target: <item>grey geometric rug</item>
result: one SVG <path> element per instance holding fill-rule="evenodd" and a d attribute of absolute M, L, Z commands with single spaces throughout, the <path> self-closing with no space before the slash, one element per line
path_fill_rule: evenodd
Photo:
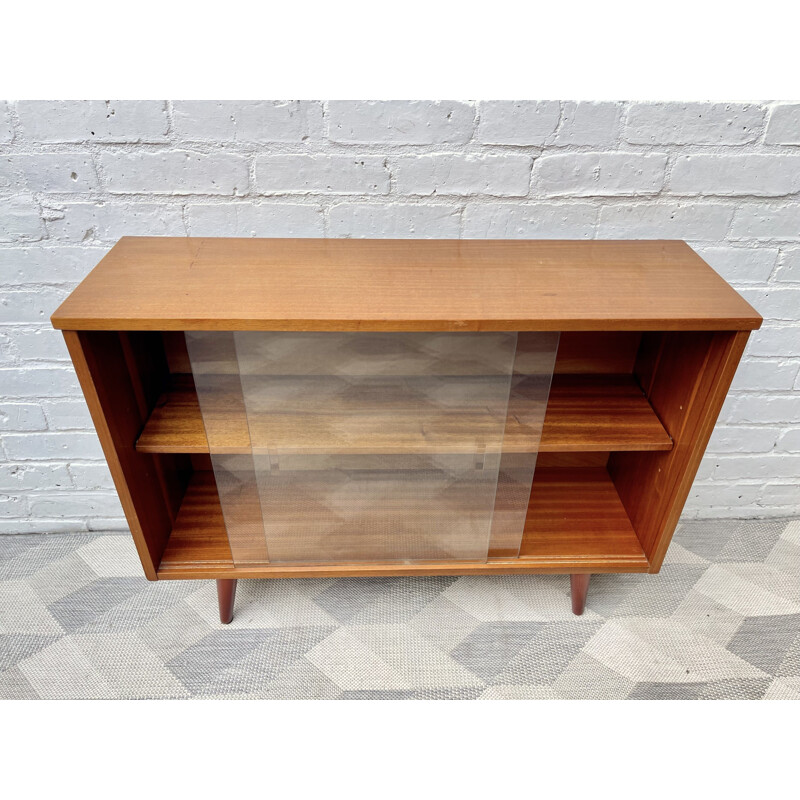
<path fill-rule="evenodd" d="M 660 575 L 593 575 L 584 617 L 571 615 L 567 576 L 527 576 L 265 580 L 240 580 L 232 625 L 219 624 L 214 581 L 146 582 L 129 535 L 17 535 L 0 537 L 0 698 L 504 699 L 508 698 L 695 699 L 800 699 L 800 520 L 749 521 L 691 521 L 680 525 Z"/>

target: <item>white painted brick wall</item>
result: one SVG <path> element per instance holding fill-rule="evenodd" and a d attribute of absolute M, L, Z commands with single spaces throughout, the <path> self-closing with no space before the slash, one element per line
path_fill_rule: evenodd
<path fill-rule="evenodd" d="M 258 157 L 255 162 L 255 193 L 267 195 L 296 194 L 338 194 L 353 195 L 373 194 L 384 195 L 390 191 L 390 177 L 384 158 L 378 157 L 312 155 L 279 155 Z"/>
<path fill-rule="evenodd" d="M 795 453 L 800 453 L 800 427 L 785 431 L 780 437 L 777 442 L 777 450 L 780 452 Z"/>
<path fill-rule="evenodd" d="M 710 145 L 721 144 L 742 144 L 756 141 L 763 132 L 765 108 L 758 105 L 690 103 L 634 103 L 628 111 L 623 139 L 634 144 Z"/>
<path fill-rule="evenodd" d="M 0 533 L 66 531 L 126 526 L 60 334 L 51 330 L 47 317 L 120 235 L 325 236 L 512 238 L 684 238 L 766 316 L 765 327 L 753 335 L 687 505 L 686 516 L 754 516 L 800 514 L 800 103 L 465 102 L 157 101 L 0 102 Z"/>
<path fill-rule="evenodd" d="M 65 194 L 94 192 L 99 190 L 99 183 L 95 167 L 89 154 L 81 153 L 37 153 L 39 154 L 11 156 L 8 160 L 12 171 L 21 174 L 26 187 L 32 192 L 61 193 Z"/>
<path fill-rule="evenodd" d="M 775 275 L 775 280 L 779 282 L 800 283 L 800 248 L 786 248 L 782 250 L 778 269 Z"/>
<path fill-rule="evenodd" d="M 413 237 L 422 238 L 458 238 L 460 223 L 460 209 L 449 205 L 442 204 L 376 203 L 341 203 L 331 206 L 328 212 L 328 222 L 327 235 L 336 237 L 395 238 Z"/>
<path fill-rule="evenodd" d="M 765 323 L 761 329 L 751 334 L 748 351 L 751 356 L 771 356 L 796 357 L 800 350 L 800 327 L 786 327 Z"/>
<path fill-rule="evenodd" d="M 411 101 L 332 101 L 327 104 L 327 135 L 331 142 L 354 144 L 381 144 L 439 145 L 444 144 L 463 145 L 473 136 L 475 109 L 469 104 L 461 102 Z"/>
<path fill-rule="evenodd" d="M 776 203 L 743 202 L 735 209 L 733 221 L 727 236 L 732 241 L 744 240 L 760 242 L 765 241 L 775 241 L 790 242 L 800 240 L 800 202 Z"/>
<path fill-rule="evenodd" d="M 0 284 L 5 292 L 5 288 L 13 285 L 23 285 L 35 286 L 47 284 L 63 285 L 79 282 L 103 256 L 107 252 L 104 248 L 72 246 L 52 247 L 35 246 L 27 247 L 14 247 L 8 246 L 0 249 Z"/>
<path fill-rule="evenodd" d="M 766 133 L 765 140 L 766 144 L 791 145 L 800 145 L 800 104 L 784 104 L 776 107 L 772 111 Z"/>
<path fill-rule="evenodd" d="M 668 156 L 660 154 L 621 153 L 569 153 L 541 156 L 537 158 L 533 170 L 533 190 L 538 194 L 551 197 L 588 196 L 636 196 L 657 194 L 663 186 Z"/>
<path fill-rule="evenodd" d="M 320 139 L 322 131 L 322 106 L 317 103 L 302 101 L 274 102 L 266 101 L 176 101 L 173 105 L 173 121 L 176 134 L 180 139 L 191 141 L 281 142 L 299 144 L 311 137 Z"/>
<path fill-rule="evenodd" d="M 615 145 L 619 136 L 621 117 L 624 107 L 623 103 L 599 102 L 566 102 L 560 110 L 561 120 L 552 144 L 560 146 L 581 145 L 611 147 Z"/>
<path fill-rule="evenodd" d="M 13 137 L 13 131 L 12 124 L 7 101 L 0 101 L 0 142 L 5 143 L 10 142 Z"/>
<path fill-rule="evenodd" d="M 33 403 L 2 403 L 0 407 L 0 430 L 15 431 L 45 430 L 47 425 L 43 410 L 40 405 Z"/>
<path fill-rule="evenodd" d="M 730 283 L 742 284 L 753 283 L 766 283 L 775 268 L 779 253 L 778 247 L 767 247 L 756 249 L 750 249 L 742 247 L 708 247 L 698 246 L 695 250 L 709 263 L 713 263 L 715 271 Z"/>
<path fill-rule="evenodd" d="M 114 143 L 158 143 L 166 141 L 168 128 L 167 103 L 162 101 L 18 101 L 15 107 L 20 130 L 28 141 L 42 143 L 97 142 Z"/>
<path fill-rule="evenodd" d="M 680 155 L 673 164 L 669 187 L 673 194 L 729 196 L 747 195 L 772 197 L 795 194 L 800 191 L 800 155 L 747 154 L 743 155 Z"/>
<path fill-rule="evenodd" d="M 593 238 L 597 225 L 599 206 L 587 203 L 519 203 L 515 204 L 505 203 L 490 204 L 482 203 L 468 204 L 464 210 L 462 235 L 466 238 L 567 238 L 584 239 Z"/>
<path fill-rule="evenodd" d="M 692 242 L 717 241 L 724 240 L 735 210 L 734 206 L 710 202 L 678 202 L 661 196 L 660 202 L 649 202 L 602 204 L 597 229 L 597 238 L 623 239 L 628 238 L 653 238 L 684 239 Z"/>
<path fill-rule="evenodd" d="M 182 204 L 132 203 L 122 198 L 107 198 L 99 201 L 87 203 L 68 203 L 49 202 L 46 224 L 49 240 L 72 242 L 102 244 L 112 243 L 124 235 L 147 235 L 176 236 L 185 235 L 185 229 Z"/>
<path fill-rule="evenodd" d="M 30 196 L 22 195 L 17 195 L 0 199 L 0 243 L 38 241 L 45 235 L 40 209 Z M 14 191 L 15 187 L 12 183 L 6 191 Z"/>
<path fill-rule="evenodd" d="M 99 166 L 105 177 L 107 191 L 113 194 L 148 194 L 185 195 L 196 194 L 247 195 L 249 177 L 247 161 L 243 156 L 226 153 L 206 154 L 198 151 L 178 150 L 151 152 L 105 152 L 99 156 Z"/>
<path fill-rule="evenodd" d="M 456 156 L 445 154 L 400 157 L 392 160 L 396 190 L 400 194 L 427 196 L 436 195 L 454 195 L 467 197 L 482 194 L 501 197 L 523 197 L 529 194 L 531 175 L 531 157 L 518 155 L 476 155 Z"/>
<path fill-rule="evenodd" d="M 534 102 L 488 101 L 479 103 L 479 122 L 477 128 L 477 140 L 484 144 L 507 145 L 524 145 L 543 146 L 547 140 L 555 135 L 561 114 L 560 104 L 552 101 Z"/>
<path fill-rule="evenodd" d="M 322 237 L 324 233 L 323 205 L 280 202 L 234 203 L 189 203 L 185 208 L 186 224 L 189 235 L 194 236 L 296 237 Z"/>

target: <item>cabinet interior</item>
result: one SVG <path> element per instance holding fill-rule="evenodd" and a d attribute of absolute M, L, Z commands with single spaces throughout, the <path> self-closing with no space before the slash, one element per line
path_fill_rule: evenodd
<path fill-rule="evenodd" d="M 441 562 L 402 564 L 404 574 L 490 572 L 495 567 L 506 572 L 657 572 L 676 523 L 674 496 L 687 495 L 699 462 L 697 441 L 707 441 L 714 420 L 701 412 L 717 388 L 735 334 L 731 332 L 594 331 L 561 333 L 519 556 L 490 548 L 488 561 L 479 565 Z M 101 406 L 92 413 L 101 414 L 130 494 L 128 513 L 141 527 L 140 557 L 157 578 L 214 577 L 229 569 L 233 576 L 392 574 L 392 564 L 255 565 L 249 570 L 234 564 L 226 533 L 183 332 L 88 331 L 77 334 Z M 249 447 L 248 432 L 233 425 L 229 433 L 232 452 Z"/>

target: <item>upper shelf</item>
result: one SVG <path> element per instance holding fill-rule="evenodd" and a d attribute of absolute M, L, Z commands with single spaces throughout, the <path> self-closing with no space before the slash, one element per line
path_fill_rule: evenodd
<path fill-rule="evenodd" d="M 496 429 L 496 420 L 476 414 L 442 413 L 440 420 L 405 405 L 401 394 L 379 407 L 328 406 L 322 415 L 314 404 L 314 413 L 303 413 L 302 404 L 289 403 L 285 413 L 253 415 L 249 425 L 257 427 L 259 442 L 269 442 L 272 453 L 288 454 L 464 453 L 466 444 L 478 440 L 483 427 L 490 433 Z M 670 450 L 673 442 L 631 375 L 555 375 L 551 386 L 539 452 L 565 452 L 651 450 Z M 135 446 L 140 453 L 209 453 L 209 446 L 191 375 L 183 375 L 160 397 Z M 250 433 L 241 398 L 233 386 L 228 388 L 220 375 L 219 390 L 224 395 L 215 404 L 223 410 L 216 428 L 216 453 L 249 453 Z M 509 417 L 502 449 L 506 452 L 529 452 L 530 433 L 522 419 Z"/>
<path fill-rule="evenodd" d="M 255 239 L 124 237 L 52 315 L 53 326 L 69 330 L 231 330 L 370 331 L 747 330 L 759 328 L 762 318 L 683 241 L 655 241 Z"/>

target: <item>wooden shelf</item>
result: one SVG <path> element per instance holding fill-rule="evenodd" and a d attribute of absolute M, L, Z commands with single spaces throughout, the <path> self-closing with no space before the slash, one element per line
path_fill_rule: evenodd
<path fill-rule="evenodd" d="M 426 425 L 421 426 L 419 408 L 414 409 L 414 393 L 387 392 L 366 406 L 362 401 L 350 408 L 347 399 L 339 398 L 320 415 L 317 402 L 304 413 L 303 394 L 297 391 L 298 381 L 291 379 L 296 396 L 287 405 L 291 412 L 265 414 L 249 419 L 260 442 L 269 442 L 271 454 L 316 454 L 443 453 L 480 451 L 482 430 L 488 443 L 497 444 L 497 419 L 490 414 L 442 412 L 439 421 L 425 411 Z M 632 375 L 554 375 L 539 448 L 539 452 L 626 451 L 671 450 L 672 441 Z M 191 375 L 178 375 L 171 388 L 159 398 L 137 442 L 136 449 L 143 453 L 209 453 L 209 446 Z M 250 453 L 250 433 L 237 388 L 238 376 L 218 376 L 219 392 L 213 403 L 224 410 L 215 429 L 215 453 Z M 504 452 L 529 452 L 530 430 L 523 419 L 511 416 L 503 443 Z M 533 404 L 534 417 L 540 413 Z M 305 396 L 312 396 L 311 386 Z"/>
<path fill-rule="evenodd" d="M 549 397 L 539 452 L 632 451 L 663 451 L 672 449 L 672 440 L 632 375 L 554 375 Z"/>
<path fill-rule="evenodd" d="M 613 483 L 604 467 L 572 469 L 568 468 L 538 469 L 535 474 L 529 507 L 520 552 L 520 559 L 550 563 L 562 560 L 571 564 L 590 562 L 594 571 L 600 571 L 597 566 L 611 561 L 646 567 L 647 559 Z"/>
<path fill-rule="evenodd" d="M 210 471 L 194 472 L 158 569 L 158 578 L 174 579 L 226 573 L 233 577 L 277 577 L 415 574 L 489 574 L 493 572 L 561 572 L 568 571 L 609 572 L 646 572 L 649 564 L 610 478 L 604 468 L 537 469 L 519 559 L 491 559 L 487 562 L 386 562 L 323 564 L 272 564 L 234 565 L 213 475 Z"/>

